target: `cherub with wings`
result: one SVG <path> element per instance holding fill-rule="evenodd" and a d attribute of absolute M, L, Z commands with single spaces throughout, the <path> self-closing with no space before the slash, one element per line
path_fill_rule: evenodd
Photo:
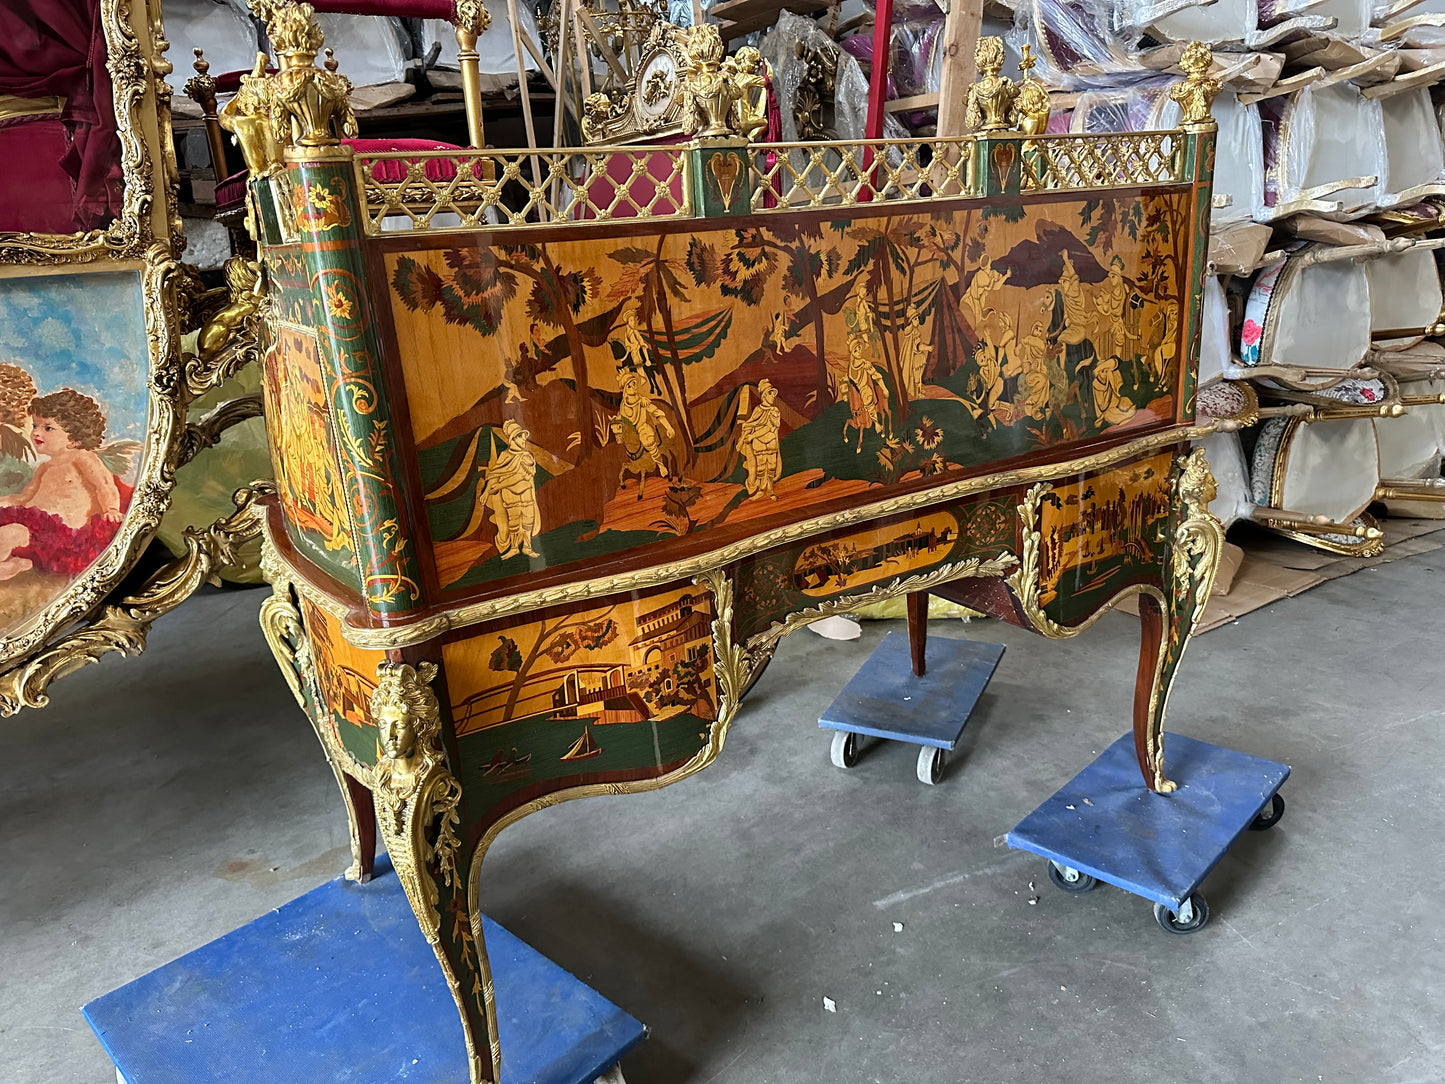
<path fill-rule="evenodd" d="M 102 444 L 107 419 L 94 399 L 68 387 L 33 400 L 29 409 L 32 426 L 31 443 L 34 453 L 43 458 L 26 487 L 19 493 L 0 498 L 0 582 L 34 568 L 54 574 L 74 575 L 86 569 L 116 534 L 132 491 L 124 480 L 142 446 L 138 441 L 125 440 Z"/>
<path fill-rule="evenodd" d="M 30 422 L 29 409 L 37 390 L 29 372 L 21 366 L 13 363 L 0 363 L 0 494 L 19 491 L 28 481 L 32 473 L 35 453 L 29 439 Z"/>

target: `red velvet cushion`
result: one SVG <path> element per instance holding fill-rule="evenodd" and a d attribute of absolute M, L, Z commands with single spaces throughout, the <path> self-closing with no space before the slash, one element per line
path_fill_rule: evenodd
<path fill-rule="evenodd" d="M 345 143 L 359 156 L 386 153 L 404 153 L 426 151 L 460 151 L 464 149 L 451 144 L 417 139 L 346 139 Z M 221 214 L 244 203 L 248 170 L 242 170 L 218 184 L 216 191 L 217 209 Z M 408 163 L 404 160 L 384 160 L 372 164 L 372 174 L 377 181 L 385 183 L 400 183 L 408 174 Z M 427 178 L 435 182 L 447 182 L 456 176 L 455 166 L 449 159 L 427 159 L 424 171 Z"/>
<path fill-rule="evenodd" d="M 460 151 L 464 149 L 451 144 L 417 139 L 346 139 L 345 143 L 359 156 L 389 153 L 409 153 L 429 151 Z M 403 160 L 383 160 L 371 164 L 372 177 L 377 181 L 384 183 L 399 183 L 407 178 L 410 164 Z M 448 182 L 456 176 L 456 168 L 453 162 L 446 158 L 425 159 L 424 174 L 432 182 Z"/>
<path fill-rule="evenodd" d="M 69 233 L 84 228 L 77 221 L 75 203 L 75 180 L 61 164 L 71 147 L 66 128 L 57 117 L 24 118 L 0 127 L 0 161 L 5 165 L 0 171 L 0 230 Z"/>
<path fill-rule="evenodd" d="M 243 169 L 218 184 L 215 191 L 217 209 L 218 213 L 222 213 L 245 204 L 246 186 L 249 176 L 249 170 Z"/>

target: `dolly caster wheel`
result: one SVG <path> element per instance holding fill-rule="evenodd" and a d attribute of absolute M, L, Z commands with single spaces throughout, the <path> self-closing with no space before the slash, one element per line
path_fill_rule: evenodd
<path fill-rule="evenodd" d="M 1171 911 L 1165 905 L 1156 903 L 1154 907 L 1154 915 L 1161 928 L 1170 933 L 1182 935 L 1197 932 L 1207 924 L 1209 917 L 1209 909 L 1203 896 L 1197 892 L 1192 894 L 1181 906 L 1178 912 Z"/>
<path fill-rule="evenodd" d="M 948 751 L 941 748 L 925 746 L 920 749 L 918 757 L 916 770 L 919 781 L 927 785 L 936 785 L 942 777 L 948 758 Z"/>
<path fill-rule="evenodd" d="M 1077 894 L 1093 890 L 1099 883 L 1097 878 L 1067 866 L 1063 866 L 1051 860 L 1048 863 L 1048 875 L 1053 884 L 1066 893 Z"/>
<path fill-rule="evenodd" d="M 1267 830 L 1275 826 L 1281 819 L 1285 808 L 1285 801 L 1279 793 L 1274 793 L 1269 808 L 1261 812 L 1249 825 L 1249 830 L 1260 831 Z"/>
<path fill-rule="evenodd" d="M 858 735 L 852 732 L 840 731 L 835 731 L 831 742 L 830 757 L 832 764 L 838 768 L 849 769 L 856 765 L 858 758 Z"/>

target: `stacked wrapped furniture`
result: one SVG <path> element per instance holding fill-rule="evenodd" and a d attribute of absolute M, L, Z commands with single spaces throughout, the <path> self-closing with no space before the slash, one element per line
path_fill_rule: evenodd
<path fill-rule="evenodd" d="M 1175 107 L 1164 91 L 1186 40 L 1201 39 L 1215 46 L 1215 78 L 1225 85 L 1214 110 L 1220 125 L 1211 260 L 1217 280 L 1206 283 L 1199 409 L 1230 424 L 1207 445 L 1221 483 L 1216 510 L 1226 523 L 1247 518 L 1322 549 L 1364 555 L 1380 552 L 1383 534 L 1368 509 L 1379 501 L 1415 515 L 1439 507 L 1440 362 L 1441 299 L 1435 237 L 1445 185 L 1445 151 L 1430 89 L 1445 73 L 1443 18 L 1349 0 L 1299 5 L 1231 2 L 1138 4 L 1027 0 L 1016 9 L 1017 37 L 1039 52 L 1046 77 L 1071 88 L 1058 104 L 1072 109 L 1072 131 L 1141 131 L 1171 125 Z"/>

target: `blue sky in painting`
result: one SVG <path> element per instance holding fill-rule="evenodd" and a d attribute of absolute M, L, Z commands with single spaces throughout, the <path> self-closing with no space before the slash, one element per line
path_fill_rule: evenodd
<path fill-rule="evenodd" d="M 23 277 L 0 280 L 0 361 L 19 365 L 29 371 L 41 396 L 68 386 L 96 399 L 107 417 L 106 442 L 126 438 L 144 441 L 147 415 L 147 378 L 149 366 L 139 272 L 106 272 Z"/>

